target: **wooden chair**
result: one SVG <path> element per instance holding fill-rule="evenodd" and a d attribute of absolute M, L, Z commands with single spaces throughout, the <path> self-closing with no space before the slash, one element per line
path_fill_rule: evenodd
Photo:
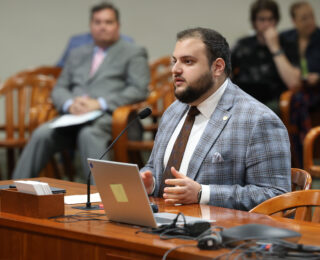
<path fill-rule="evenodd" d="M 39 67 L 27 69 L 19 72 L 14 76 L 19 77 L 27 75 L 43 75 L 50 76 L 56 79 L 58 78 L 62 71 L 63 70 L 59 67 L 51 66 L 39 66 Z"/>
<path fill-rule="evenodd" d="M 320 221 L 320 190 L 303 190 L 299 191 L 289 192 L 272 198 L 268 200 L 263 202 L 251 210 L 249 212 L 255 213 L 259 213 L 271 216 L 277 216 L 284 217 L 287 211 L 288 210 L 295 209 L 296 211 L 294 219 L 298 220 L 309 221 L 319 223 Z"/>
<path fill-rule="evenodd" d="M 291 147 L 291 158 L 292 166 L 295 167 L 299 165 L 299 161 L 298 156 L 294 150 L 292 149 L 293 147 L 292 136 L 298 133 L 298 130 L 296 126 L 291 124 L 290 119 L 290 109 L 291 99 L 294 93 L 293 91 L 289 90 L 284 92 L 283 92 L 280 97 L 280 106 L 279 104 L 280 110 L 280 115 L 283 122 L 287 129 L 289 135 Z"/>
<path fill-rule="evenodd" d="M 304 148 L 303 146 L 304 152 L 303 151 L 304 161 L 304 168 L 314 177 L 320 178 L 320 165 L 316 165 L 315 162 L 315 152 L 317 144 L 319 144 L 320 136 L 320 126 L 316 127 L 312 128 L 306 136 L 304 140 Z M 318 159 L 320 159 L 319 156 Z"/>
<path fill-rule="evenodd" d="M 75 175 L 75 170 L 73 166 L 68 152 L 64 150 L 61 154 L 61 156 L 63 163 L 57 164 L 56 160 L 52 159 L 49 164 L 44 168 L 40 174 L 40 176 L 50 177 L 57 178 L 61 179 L 63 175 L 67 175 L 70 180 L 73 180 Z M 55 110 L 50 98 L 46 102 L 31 109 L 30 110 L 31 128 L 31 132 L 38 126 L 58 116 L 58 112 Z M 41 66 L 37 67 L 28 69 L 20 72 L 15 76 L 34 75 L 44 75 L 52 77 L 56 79 L 61 75 L 62 69 L 61 67 L 49 66 Z"/>
<path fill-rule="evenodd" d="M 137 111 L 145 107 L 149 107 L 152 109 L 151 122 L 145 122 L 143 129 L 143 140 L 138 141 L 134 140 L 129 140 L 128 133 L 124 133 L 115 145 L 114 148 L 114 160 L 122 162 L 131 162 L 136 163 L 141 167 L 144 163 L 141 154 L 144 151 L 151 151 L 153 146 L 153 142 L 158 126 L 159 121 L 163 113 L 175 99 L 172 83 L 171 68 L 171 60 L 169 56 L 161 58 L 150 65 L 151 76 L 150 87 L 150 95 L 146 101 L 136 104 L 120 107 L 113 112 L 112 131 L 113 138 L 117 137 L 120 132 L 124 129 L 132 116 L 137 113 Z"/>
<path fill-rule="evenodd" d="M 20 151 L 26 143 L 31 132 L 37 125 L 41 121 L 28 113 L 35 107 L 40 106 L 48 101 L 51 91 L 55 84 L 56 80 L 52 77 L 42 75 L 30 74 L 32 75 L 22 74 L 11 77 L 0 87 L 0 97 L 5 100 L 3 111 L 5 111 L 5 122 L 0 124 L 0 130 L 5 132 L 5 137 L 0 140 L 0 146 L 7 149 L 8 170 L 7 177 L 10 178 L 15 164 L 15 150 L 17 147 Z"/>
<path fill-rule="evenodd" d="M 292 136 L 298 134 L 298 130 L 296 126 L 291 124 L 290 121 L 290 106 L 292 97 L 295 92 L 296 91 L 289 90 L 284 92 L 283 92 L 280 97 L 280 115 L 282 120 L 288 131 L 290 139 L 291 146 L 291 150 L 292 164 L 293 167 L 297 167 L 299 165 L 299 161 L 298 156 L 294 150 L 295 149 L 292 149 L 294 147 L 292 143 Z M 320 124 L 320 109 L 316 109 L 316 110 L 311 112 L 311 115 L 312 123 L 315 127 L 316 126 Z M 320 149 L 319 147 L 316 151 L 317 156 L 320 155 Z M 320 146 L 320 139 L 317 143 L 317 146 Z M 303 169 L 307 169 L 305 165 L 303 165 Z"/>
<path fill-rule="evenodd" d="M 291 181 L 292 191 L 305 190 L 309 190 L 311 186 L 312 180 L 311 175 L 306 171 L 301 169 L 295 168 L 291 168 Z"/>
<path fill-rule="evenodd" d="M 152 117 L 152 123 L 145 125 L 145 131 L 149 131 L 153 133 L 154 138 L 158 127 L 158 121 L 161 116 L 166 108 L 172 103 L 175 98 L 172 89 L 171 56 L 165 56 L 160 58 L 153 62 L 150 66 L 150 71 L 151 77 L 149 86 L 150 94 L 148 101 L 149 105 L 152 110 L 151 119 Z"/>
<path fill-rule="evenodd" d="M 72 164 L 68 151 L 61 151 L 61 158 L 63 162 L 59 164 L 53 158 L 42 171 L 39 175 L 42 176 L 56 178 L 61 179 L 64 174 L 72 181 L 75 175 L 75 170 Z M 31 108 L 30 111 L 30 128 L 31 132 L 37 127 L 42 124 L 58 116 L 58 113 L 49 97 L 45 102 Z M 19 72 L 16 76 L 20 77 L 27 75 L 44 75 L 49 76 L 57 80 L 62 71 L 62 68 L 53 66 L 40 66 L 38 67 L 29 69 Z"/>
<path fill-rule="evenodd" d="M 170 82 L 172 81 L 171 70 L 171 57 L 169 56 L 165 56 L 156 60 L 152 63 L 150 65 L 150 72 L 151 76 L 150 80 L 150 84 L 149 86 L 151 91 L 155 89 L 161 88 L 163 82 Z"/>
<path fill-rule="evenodd" d="M 297 168 L 291 168 L 291 191 L 305 190 L 309 190 L 311 186 L 312 180 L 311 176 L 307 171 Z M 287 210 L 284 216 L 287 217 L 293 217 L 295 214 L 295 209 Z"/>

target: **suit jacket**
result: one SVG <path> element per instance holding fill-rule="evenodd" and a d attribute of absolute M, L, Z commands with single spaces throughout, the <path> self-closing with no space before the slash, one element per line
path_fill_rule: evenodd
<path fill-rule="evenodd" d="M 94 41 L 90 32 L 86 33 L 84 33 L 75 35 L 71 37 L 65 50 L 62 56 L 56 65 L 56 66 L 60 67 L 64 67 L 64 65 L 71 51 L 75 48 L 88 44 L 92 44 Z M 124 40 L 130 42 L 134 42 L 134 41 L 130 36 L 124 35 L 121 34 L 120 37 Z"/>
<path fill-rule="evenodd" d="M 103 97 L 106 101 L 109 109 L 113 110 L 122 105 L 133 103 L 143 100 L 147 97 L 148 91 L 148 85 L 150 76 L 146 50 L 132 43 L 119 39 L 117 42 L 108 48 L 106 57 L 94 75 L 90 77 L 90 71 L 93 55 L 94 44 L 90 44 L 77 48 L 72 51 L 52 93 L 53 102 L 56 108 L 61 112 L 64 103 L 69 99 L 83 95 L 87 95 L 93 98 Z"/>
<path fill-rule="evenodd" d="M 228 84 L 197 145 L 190 161 L 187 172 L 187 176 L 201 184 L 210 185 L 210 205 L 244 210 L 248 210 L 267 199 L 291 190 L 291 167 L 290 146 L 287 131 L 278 117 L 268 108 L 244 92 L 229 80 Z M 166 111 L 163 116 L 156 137 L 154 147 L 147 165 L 141 171 L 150 170 L 154 175 L 156 182 L 154 195 L 158 197 L 162 175 L 164 170 L 163 159 L 167 145 L 177 125 L 188 109 L 188 105 L 176 100 Z"/>

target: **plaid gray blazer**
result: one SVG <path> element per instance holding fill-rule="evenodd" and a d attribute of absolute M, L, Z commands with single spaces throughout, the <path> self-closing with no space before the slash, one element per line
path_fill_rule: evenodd
<path fill-rule="evenodd" d="M 244 92 L 230 81 L 216 109 L 212 115 L 190 161 L 186 175 L 201 184 L 210 185 L 210 205 L 243 210 L 248 210 L 268 199 L 291 190 L 291 164 L 290 145 L 287 130 L 278 117 L 268 108 Z M 141 171 L 150 170 L 154 175 L 156 182 L 154 195 L 158 196 L 161 179 L 164 170 L 163 159 L 166 147 L 173 132 L 182 117 L 188 109 L 188 105 L 176 100 L 165 112 L 160 123 L 152 153 L 145 167 Z"/>

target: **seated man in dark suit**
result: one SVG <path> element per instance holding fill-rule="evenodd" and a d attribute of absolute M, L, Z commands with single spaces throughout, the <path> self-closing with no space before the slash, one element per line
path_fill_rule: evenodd
<path fill-rule="evenodd" d="M 55 152 L 70 148 L 78 147 L 81 156 L 83 169 L 88 172 L 87 157 L 96 158 L 101 157 L 111 138 L 111 129 L 112 117 L 111 112 L 120 106 L 144 100 L 148 94 L 148 85 L 150 77 L 146 50 L 134 44 L 120 38 L 119 28 L 118 11 L 112 4 L 102 3 L 92 8 L 91 12 L 90 29 L 95 43 L 74 49 L 69 56 L 62 72 L 52 93 L 52 100 L 57 110 L 62 114 L 68 113 L 78 115 L 97 110 L 107 112 L 90 123 L 62 128 L 51 128 L 50 122 L 42 125 L 34 131 L 31 139 L 25 148 L 12 175 L 14 179 L 21 178 L 36 177 Z"/>

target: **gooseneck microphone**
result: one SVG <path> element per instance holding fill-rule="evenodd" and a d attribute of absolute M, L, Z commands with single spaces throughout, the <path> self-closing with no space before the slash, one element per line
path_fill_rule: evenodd
<path fill-rule="evenodd" d="M 117 141 L 123 134 L 135 121 L 139 119 L 143 119 L 149 116 L 152 112 L 152 110 L 148 107 L 146 108 L 145 108 L 141 111 L 138 114 L 134 119 L 130 121 L 127 125 L 121 132 L 107 148 L 105 152 L 99 157 L 99 161 L 100 160 L 107 154 Z M 90 200 L 90 187 L 91 181 L 91 171 L 90 169 L 88 174 L 87 181 L 87 202 L 85 207 L 74 207 L 74 208 L 86 210 L 95 210 L 99 208 L 99 206 L 98 205 L 92 206 Z"/>

